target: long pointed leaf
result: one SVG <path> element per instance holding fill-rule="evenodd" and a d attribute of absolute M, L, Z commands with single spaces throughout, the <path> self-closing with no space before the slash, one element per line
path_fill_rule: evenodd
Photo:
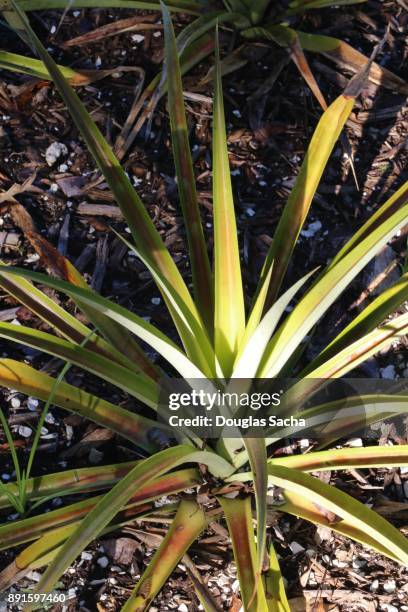
<path fill-rule="evenodd" d="M 269 481 L 278 486 L 305 497 L 337 515 L 353 522 L 356 527 L 373 539 L 377 541 L 404 565 L 408 565 L 408 540 L 394 527 L 387 521 L 375 512 L 351 496 L 305 473 L 286 467 L 268 465 Z"/>
<path fill-rule="evenodd" d="M 347 346 L 332 357 L 323 362 L 322 364 L 308 373 L 308 377 L 313 378 L 337 378 L 342 376 L 352 370 L 371 356 L 379 351 L 389 347 L 397 337 L 404 336 L 408 333 L 408 313 L 390 320 L 363 337 Z"/>
<path fill-rule="evenodd" d="M 319 52 L 329 59 L 356 72 L 362 69 L 366 64 L 368 59 L 365 55 L 342 40 L 326 36 L 315 34 L 309 34 L 301 31 L 297 31 L 302 47 L 305 51 Z M 373 62 L 370 69 L 368 77 L 371 82 L 384 87 L 395 90 L 403 94 L 408 94 L 408 84 L 402 79 L 386 68 L 377 63 Z"/>
<path fill-rule="evenodd" d="M 75 8 L 116 8 L 129 9 L 160 10 L 160 2 L 153 0 L 146 0 L 142 1 L 132 0 L 75 0 Z M 67 0 L 17 0 L 18 6 L 23 10 L 27 11 L 57 9 L 66 9 L 67 4 Z M 168 0 L 167 3 L 171 11 L 197 14 L 202 8 L 200 2 L 188 0 Z M 11 0 L 0 0 L 0 10 L 11 10 L 13 4 Z"/>
<path fill-rule="evenodd" d="M 73 298 L 77 303 L 86 304 L 115 321 L 150 345 L 178 370 L 185 379 L 204 378 L 206 377 L 168 337 L 142 318 L 120 306 L 88 289 L 83 289 L 57 279 L 23 269 L 15 268 L 8 268 L 8 274 L 15 273 L 59 290 Z"/>
<path fill-rule="evenodd" d="M 260 376 L 276 376 L 290 356 L 305 336 L 349 283 L 391 237 L 406 224 L 408 217 L 408 206 L 396 211 L 396 212 L 379 226 L 333 267 L 324 272 L 319 279 L 300 301 L 269 343 L 261 369 Z"/>
<path fill-rule="evenodd" d="M 3 270 L 7 268 L 0 263 L 0 286 L 27 308 L 66 338 L 77 344 L 81 344 L 89 334 L 89 328 L 83 324 L 75 317 L 71 315 L 47 295 L 25 279 L 14 275 L 9 275 Z M 139 367 L 124 355 L 95 333 L 92 337 L 87 340 L 87 348 L 108 358 L 130 369 L 139 371 Z"/>
<path fill-rule="evenodd" d="M 334 449 L 284 457 L 268 459 L 269 465 L 279 465 L 303 471 L 327 471 L 358 468 L 372 468 L 385 467 L 390 468 L 408 466 L 408 445 L 399 445 L 397 446 L 371 446 L 360 448 L 350 448 Z"/>
<path fill-rule="evenodd" d="M 68 539 L 55 559 L 45 572 L 34 591 L 40 593 L 49 591 L 61 575 L 75 559 L 80 552 L 102 531 L 115 515 L 127 502 L 138 488 L 183 463 L 190 462 L 197 462 L 209 465 L 212 470 L 218 471 L 225 476 L 229 474 L 234 470 L 228 463 L 215 455 L 207 452 L 197 452 L 189 446 L 184 445 L 166 449 L 139 463 L 98 503 L 94 509 L 89 512 L 73 535 Z"/>
<path fill-rule="evenodd" d="M 149 433 L 153 428 L 162 427 L 159 423 L 133 413 L 88 393 L 65 382 L 60 382 L 53 398 L 53 404 L 71 412 L 79 414 L 83 417 L 110 429 L 139 446 L 149 451 L 155 450 L 155 446 L 149 440 Z M 10 389 L 14 389 L 47 402 L 54 384 L 55 379 L 34 369 L 26 364 L 10 359 L 0 359 L 0 384 Z"/>
<path fill-rule="evenodd" d="M 253 530 L 252 521 L 251 502 L 249 497 L 242 499 L 229 499 L 223 496 L 220 501 L 225 514 L 229 531 L 232 541 L 235 562 L 237 569 L 243 603 L 243 607 L 246 612 L 263 612 L 267 611 L 265 594 L 262 581 L 257 571 L 256 551 L 256 547 Z"/>
<path fill-rule="evenodd" d="M 178 330 L 179 334 L 187 353 L 194 357 L 194 361 L 203 371 L 208 377 L 216 377 L 219 372 L 219 368 L 212 345 L 206 332 L 197 322 L 169 282 L 159 271 L 154 269 L 146 258 L 131 244 L 121 236 L 121 240 L 135 253 L 149 270 L 162 293 L 167 297 L 167 301 L 172 307 L 170 312 Z"/>
<path fill-rule="evenodd" d="M 158 392 L 157 384 L 142 373 L 137 374 L 112 361 L 85 348 L 74 344 L 47 333 L 39 330 L 7 323 L 0 323 L 0 337 L 44 351 L 79 366 L 108 381 L 147 404 L 150 408 L 157 408 Z"/>
<path fill-rule="evenodd" d="M 312 271 L 298 281 L 277 300 L 265 315 L 249 339 L 240 356 L 232 374 L 232 378 L 246 378 L 251 379 L 255 376 L 260 364 L 264 351 L 282 316 L 287 306 L 299 290 L 315 271 Z M 247 336 L 245 333 L 244 341 Z"/>
<path fill-rule="evenodd" d="M 408 204 L 408 181 L 407 181 L 366 221 L 362 227 L 358 230 L 353 235 L 336 255 L 330 264 L 330 267 L 332 267 L 354 248 L 374 230 L 378 227 L 395 212 Z"/>
<path fill-rule="evenodd" d="M 253 476 L 256 506 L 257 526 L 257 575 L 260 576 L 263 568 L 266 545 L 266 539 L 267 517 L 266 513 L 267 501 L 268 477 L 268 472 L 267 457 L 265 439 L 260 437 L 254 438 L 245 437 L 244 440 L 245 447 L 247 451 Z"/>
<path fill-rule="evenodd" d="M 180 504 L 178 511 L 162 543 L 154 555 L 127 602 L 122 608 L 122 612 L 131 612 L 135 610 L 142 612 L 148 609 L 156 596 L 180 560 L 199 534 L 206 527 L 207 521 L 204 512 L 195 501 L 182 500 Z"/>
<path fill-rule="evenodd" d="M 187 128 L 180 68 L 174 31 L 169 12 L 166 6 L 162 4 L 164 30 L 165 38 L 165 51 L 168 92 L 168 105 L 170 117 L 173 153 L 176 169 L 178 190 L 187 234 L 192 272 L 195 297 L 200 310 L 201 316 L 208 329 L 211 329 L 214 308 L 213 299 L 213 282 L 197 197 L 194 173 Z"/>
<path fill-rule="evenodd" d="M 19 72 L 34 77 L 45 80 L 49 80 L 50 76 L 43 63 L 39 60 L 21 55 L 8 52 L 4 50 L 0 50 L 0 68 L 14 72 Z M 73 86 L 83 86 L 103 78 L 111 73 L 111 70 L 75 70 L 69 67 L 59 65 L 59 69 L 63 75 L 69 82 Z"/>
<path fill-rule="evenodd" d="M 64 493 L 64 491 L 69 490 L 71 494 L 75 492 L 92 491 L 108 488 L 129 471 L 135 465 L 135 461 L 112 465 L 83 468 L 48 474 L 44 476 L 34 477 L 27 479 L 25 491 L 28 501 L 51 496 L 56 497 Z M 12 481 L 4 485 L 5 489 L 14 494 L 18 494 L 18 489 L 17 484 Z M 0 508 L 4 508 L 9 506 L 9 502 L 5 495 L 0 494 Z"/>
<path fill-rule="evenodd" d="M 386 547 L 382 546 L 378 539 L 369 536 L 366 530 L 356 525 L 354 519 L 344 518 L 340 520 L 333 513 L 329 511 L 322 505 L 314 503 L 309 496 L 304 496 L 296 492 L 285 490 L 283 493 L 284 503 L 269 507 L 279 511 L 286 512 L 295 516 L 311 522 L 316 525 L 320 525 L 332 529 L 333 531 L 362 544 L 364 546 L 372 549 L 389 558 L 398 563 L 399 559 Z"/>
<path fill-rule="evenodd" d="M 314 133 L 295 183 L 281 217 L 265 262 L 258 291 L 273 260 L 273 270 L 267 300 L 267 306 L 271 305 L 275 299 L 279 290 L 291 256 L 300 232 L 310 208 L 313 198 L 330 155 L 345 123 L 350 115 L 354 101 L 348 96 L 342 95 L 335 100 L 323 114 Z"/>
<path fill-rule="evenodd" d="M 351 343 L 356 341 L 366 334 L 370 333 L 376 326 L 381 324 L 386 318 L 397 310 L 408 298 L 408 273 L 406 273 L 395 283 L 383 292 L 340 332 L 336 337 L 308 366 L 306 370 L 302 371 L 301 377 L 306 376 L 308 372 L 312 371 L 337 354 Z"/>
<path fill-rule="evenodd" d="M 43 514 L 0 525 L 1 549 L 7 549 L 38 538 L 55 528 L 71 524 L 83 518 L 96 507 L 99 502 L 104 499 L 104 495 L 98 495 Z M 194 486 L 200 482 L 199 472 L 194 469 L 187 469 L 173 472 L 155 479 L 143 485 L 131 495 L 126 503 L 126 507 L 141 505 L 167 495 L 173 494 L 190 487 Z M 132 470 L 127 470 L 126 474 L 122 474 L 123 479 Z M 130 469 L 135 469 L 135 465 Z"/>
<path fill-rule="evenodd" d="M 138 247 L 162 272 L 171 282 L 194 316 L 200 321 L 199 315 L 186 285 L 178 269 L 170 255 L 143 204 L 131 184 L 129 179 L 108 144 L 75 92 L 60 72 L 56 64 L 33 31 L 23 11 L 12 1 L 13 5 L 23 24 L 26 33 L 32 45 L 44 63 L 84 139 L 90 152 L 104 175 L 126 219 L 133 236 Z"/>
<path fill-rule="evenodd" d="M 227 377 L 230 372 L 245 331 L 245 312 L 238 242 L 227 145 L 218 41 L 217 38 L 216 47 L 215 81 L 213 131 L 213 212 L 214 224 L 215 308 L 214 333 L 216 354 Z"/>

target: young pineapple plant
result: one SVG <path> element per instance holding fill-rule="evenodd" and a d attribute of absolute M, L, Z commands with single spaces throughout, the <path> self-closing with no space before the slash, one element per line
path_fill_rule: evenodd
<path fill-rule="evenodd" d="M 244 611 L 290 610 L 266 517 L 271 508 L 326 526 L 401 564 L 408 565 L 408 541 L 397 528 L 355 498 L 309 474 L 321 470 L 408 466 L 408 445 L 333 449 L 279 458 L 268 456 L 270 446 L 289 434 L 283 430 L 272 438 L 248 437 L 205 441 L 187 430 L 171 434 L 168 446 L 160 451 L 160 432 L 168 436 L 168 429 L 153 417 L 159 406 L 161 379 L 171 380 L 173 370 L 184 381 L 215 382 L 224 390 L 241 378 L 271 380 L 296 367 L 303 341 L 347 286 L 384 245 L 408 222 L 408 182 L 392 195 L 341 249 L 325 269 L 300 279 L 283 294 L 280 289 L 296 243 L 327 162 L 349 116 L 365 75 L 358 75 L 321 116 L 268 251 L 250 311 L 246 310 L 228 156 L 218 43 L 216 36 L 213 113 L 213 216 L 214 234 L 213 267 L 210 261 L 200 215 L 188 137 L 177 45 L 168 9 L 162 4 L 170 123 L 179 197 L 187 235 L 193 290 L 192 294 L 125 172 L 79 98 L 31 28 L 20 2 L 11 4 L 22 35 L 37 54 L 59 92 L 124 215 L 134 242 L 129 245 L 152 275 L 174 323 L 180 341 L 175 342 L 151 323 L 91 290 L 74 266 L 55 252 L 63 278 L 1 265 L 0 286 L 47 324 L 51 332 L 1 322 L 0 337 L 33 347 L 92 373 L 130 395 L 140 409 L 131 411 L 91 394 L 15 360 L 0 358 L 0 384 L 77 414 L 115 432 L 144 451 L 146 458 L 137 461 L 32 477 L 29 469 L 17 471 L 17 481 L 0 486 L 0 506 L 5 509 L 20 502 L 21 519 L 0 525 L 0 542 L 3 549 L 26 545 L 0 576 L 0 584 L 5 590 L 32 569 L 46 568 L 32 595 L 50 593 L 62 575 L 92 541 L 137 518 L 172 518 L 169 529 L 122 610 L 146 611 L 182 558 L 204 610 L 219 609 L 186 551 L 212 521 L 226 519 L 238 574 Z M 408 296 L 408 273 L 375 299 L 297 375 L 302 380 L 319 381 L 342 377 L 372 355 L 388 346 L 408 330 L 408 313 L 392 316 Z M 407 410 L 408 402 L 405 394 L 369 397 L 365 417 L 370 423 Z M 88 327 L 53 302 L 36 284 L 45 285 L 70 297 L 89 322 Z M 80 495 L 80 500 L 42 514 L 38 512 L 38 503 L 63 495 Z M 312 408 L 314 416 L 328 418 L 339 411 L 337 401 Z M 206 482 L 210 505 L 204 508 L 190 492 Z M 157 509 L 155 499 L 180 492 L 180 502 Z M 158 368 L 138 342 L 152 347 L 168 365 Z M 268 485 L 280 488 L 282 498 L 277 506 L 267 498 Z M 302 287 L 303 294 L 288 314 L 287 308 Z M 343 429 L 332 431 L 332 447 L 341 436 Z"/>

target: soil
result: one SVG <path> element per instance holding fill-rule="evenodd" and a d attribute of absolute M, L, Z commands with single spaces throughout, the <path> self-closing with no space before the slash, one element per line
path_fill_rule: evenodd
<path fill-rule="evenodd" d="M 46 82 L 7 71 L 0 72 L 0 184 L 3 192 L 18 184 L 15 196 L 21 207 L 11 207 L 1 199 L 0 256 L 9 263 L 44 270 L 37 239 L 33 239 L 33 229 L 72 261 L 96 290 L 147 318 L 176 339 L 168 314 L 148 272 L 111 231 L 110 227 L 126 235 L 127 228 L 54 86 Z M 246 65 L 223 78 L 231 167 L 247 295 L 252 296 L 268 245 L 322 110 L 295 68 L 274 43 L 253 43 L 244 50 Z M 403 95 L 368 83 L 358 100 L 346 132 L 352 145 L 358 189 L 341 145 L 334 151 L 317 193 L 286 277 L 288 286 L 314 267 L 326 264 L 351 234 L 402 184 L 407 155 L 407 106 Z M 408 610 L 408 571 L 356 544 L 295 519 L 277 515 L 269 528 L 276 544 L 293 610 Z M 68 46 L 63 43 L 117 20 L 134 17 L 135 11 L 89 9 L 66 12 L 42 11 L 31 14 L 31 21 L 43 43 L 60 64 L 82 69 L 111 70 L 109 75 L 76 90 L 109 142 L 114 146 L 139 89 L 158 73 L 163 56 L 163 35 L 157 14 L 137 11 L 152 28 L 143 31 L 119 33 L 88 44 Z M 63 577 L 63 588 L 72 596 L 65 610 L 118 610 L 129 594 L 167 525 L 137 524 L 93 544 Z M 184 233 L 172 163 L 166 102 L 162 100 L 122 160 L 125 168 L 185 277 L 189 279 Z M 406 5 L 400 0 L 368 3 L 351 7 L 313 11 L 301 18 L 300 29 L 337 36 L 369 55 L 389 24 L 388 40 L 376 61 L 407 80 Z M 90 457 L 105 464 L 141 457 L 141 451 L 91 424 L 53 407 L 35 460 L 34 475 L 88 465 Z M 305 360 L 318 353 L 321 340 L 331 338 L 367 303 L 367 299 L 395 279 L 406 261 L 406 233 L 401 232 L 349 287 L 321 323 L 319 336 L 312 338 L 305 353 Z M 213 62 L 210 57 L 185 77 L 186 104 L 200 200 L 208 246 L 212 249 L 211 188 L 211 82 L 205 82 Z M 333 473 L 330 481 L 366 503 L 380 506 L 389 501 L 390 521 L 407 532 L 408 507 L 391 506 L 408 500 L 408 474 L 398 470 L 365 471 Z M 221 608 L 236 611 L 240 608 L 237 580 L 227 539 L 211 528 L 189 552 Z M 150 610 L 200 610 L 184 567 L 180 564 Z M 371 358 L 356 374 L 371 377 L 406 377 L 408 372 L 407 341 L 405 337 L 390 350 Z M 29 409 L 25 396 L 3 391 L 3 401 L 23 456 L 31 446 L 27 428 L 34 428 L 38 413 Z M 338 96 L 351 73 L 319 56 L 309 55 L 310 66 L 328 102 Z M 66 380 L 132 409 L 136 402 L 99 380 L 72 367 Z M 23 360 L 49 372 L 58 372 L 62 364 L 25 347 L 1 342 L 2 355 Z M 0 319 L 41 328 L 42 324 L 12 299 L 3 294 Z M 27 48 L 13 33 L 2 28 L 4 50 L 29 55 Z M 115 544 L 120 538 L 137 544 L 131 562 L 115 559 Z M 0 470 L 4 481 L 14 475 L 7 444 L 0 444 Z M 34 571 L 17 586 L 19 591 L 40 578 Z M 2 567 L 10 563 L 17 551 L 7 551 L 0 554 Z M 222 33 L 225 51 L 235 43 L 230 30 Z M 74 313 L 74 305 L 50 291 L 53 298 Z M 273 85 L 267 81 L 280 61 L 283 68 Z M 174 20 L 177 31 L 190 19 L 179 14 Z M 58 143 L 56 160 L 50 164 L 53 143 Z M 402 439 L 390 431 L 390 442 L 408 443 Z M 63 501 L 55 499 L 48 507 L 55 507 Z M 134 545 L 124 541 L 123 550 Z"/>

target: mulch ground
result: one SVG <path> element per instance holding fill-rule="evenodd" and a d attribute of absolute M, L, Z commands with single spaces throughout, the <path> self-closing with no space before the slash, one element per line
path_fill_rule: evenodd
<path fill-rule="evenodd" d="M 7 263 L 43 269 L 36 235 L 45 237 L 75 264 L 94 288 L 175 335 L 151 276 L 108 228 L 126 233 L 126 225 L 55 88 L 49 83 L 2 70 L 0 76 L 0 184 L 2 191 L 11 190 L 21 206 L 0 202 L 0 251 Z M 255 43 L 240 51 L 240 61 L 246 64 L 224 78 L 224 86 L 230 158 L 247 295 L 253 294 L 265 254 L 321 110 L 293 64 L 271 43 Z M 346 131 L 354 150 L 358 189 L 341 147 L 337 146 L 321 182 L 287 276 L 288 285 L 314 267 L 326 264 L 352 233 L 402 182 L 407 156 L 407 107 L 403 95 L 368 83 L 357 103 Z M 71 10 L 64 16 L 55 10 L 33 13 L 32 22 L 41 39 L 58 63 L 78 68 L 111 72 L 104 78 L 78 89 L 81 98 L 104 134 L 114 147 L 138 91 L 159 72 L 163 51 L 163 35 L 157 15 L 139 12 L 149 29 L 110 35 L 91 43 L 86 40 L 94 29 L 135 15 L 134 11 L 98 10 Z M 344 539 L 300 521 L 279 515 L 271 518 L 271 532 L 277 544 L 293 610 L 408 610 L 408 571 Z M 126 527 L 113 538 L 93 544 L 62 580 L 72 597 L 68 610 L 118 610 L 167 527 L 163 524 Z M 160 102 L 150 123 L 144 123 L 122 163 L 187 279 L 189 272 L 171 153 L 166 103 Z M 301 29 L 340 37 L 368 55 L 390 25 L 388 40 L 377 61 L 407 80 L 405 32 L 408 19 L 403 0 L 311 12 L 302 20 Z M 53 408 L 44 433 L 35 465 L 35 474 L 87 465 L 90 459 L 104 463 L 124 461 L 140 456 L 137 450 L 91 424 Z M 400 233 L 355 281 L 322 321 L 318 337 L 313 337 L 304 356 L 309 359 L 366 304 L 366 300 L 397 277 L 406 257 L 406 234 Z M 184 79 L 192 148 L 208 246 L 212 246 L 211 192 L 211 83 L 207 78 L 212 64 L 209 58 Z M 398 470 L 366 471 L 347 474 L 332 473 L 331 482 L 388 515 L 394 524 L 407 530 L 408 500 L 408 474 Z M 215 527 L 190 552 L 222 609 L 239 610 L 238 585 L 227 540 Z M 408 375 L 407 342 L 404 338 L 390 350 L 371 359 L 357 373 L 362 376 L 395 378 Z M 157 610 L 199 610 L 183 566 L 179 566 L 155 604 Z M 2 395 L 22 453 L 27 452 L 37 416 L 22 396 L 6 392 Z M 309 55 L 311 67 L 328 102 L 338 95 L 351 74 L 321 57 Z M 66 380 L 131 408 L 135 403 L 99 380 L 72 367 Z M 60 362 L 44 358 L 37 351 L 1 342 L 2 355 L 25 360 L 52 373 L 60 371 Z M 0 319 L 42 328 L 40 321 L 3 294 Z M 2 28 L 4 50 L 29 55 L 24 45 L 9 31 Z M 13 476 L 7 445 L 0 444 L 0 469 L 4 481 Z M 231 32 L 224 32 L 225 50 L 235 44 Z M 73 312 L 73 304 L 50 292 L 54 299 Z M 5 567 L 16 552 L 8 551 L 0 557 Z M 39 579 L 36 571 L 20 583 L 20 587 Z M 189 20 L 179 15 L 174 22 L 179 30 Z M 273 84 L 271 76 L 280 62 L 283 69 Z M 63 44 L 79 36 L 86 36 L 79 44 Z"/>

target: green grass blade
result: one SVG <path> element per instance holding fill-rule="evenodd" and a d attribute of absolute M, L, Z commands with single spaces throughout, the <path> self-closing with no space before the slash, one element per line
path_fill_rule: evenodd
<path fill-rule="evenodd" d="M 197 197 L 194 172 L 190 149 L 185 111 L 180 67 L 176 42 L 173 27 L 168 9 L 162 4 L 165 44 L 165 54 L 167 78 L 168 101 L 171 129 L 173 153 L 175 163 L 178 189 L 187 235 L 192 273 L 195 298 L 200 310 L 201 317 L 207 328 L 211 329 L 214 309 L 213 298 L 213 282 Z"/>
<path fill-rule="evenodd" d="M 214 333 L 216 354 L 227 377 L 231 373 L 234 361 L 245 331 L 245 311 L 238 241 L 227 146 L 223 98 L 218 41 L 216 43 L 216 57 L 213 129 L 213 208 L 214 230 L 214 256 L 215 306 Z"/>
<path fill-rule="evenodd" d="M 273 544 L 271 543 L 269 551 L 269 556 L 270 564 L 269 568 L 265 574 L 264 585 L 268 609 L 269 612 L 291 612 L 287 598 L 284 585 L 283 578 L 280 568 L 279 563 Z"/>
<path fill-rule="evenodd" d="M 18 512 L 24 512 L 24 501 L 21 499 L 20 492 L 24 483 L 23 473 L 22 473 L 16 449 L 6 416 L 4 414 L 2 409 L 0 407 L 0 420 L 10 451 L 17 481 L 17 489 L 16 494 L 6 489 L 4 483 L 1 483 L 1 490 L 8 498 L 11 504 L 16 508 Z"/>
<path fill-rule="evenodd" d="M 122 608 L 122 612 L 131 612 L 135 610 L 143 611 L 148 609 L 153 601 L 176 566 L 191 545 L 201 532 L 205 529 L 207 522 L 204 511 L 195 501 L 182 500 L 176 515 L 163 541 L 151 560 L 147 568 L 141 577 L 127 602 Z"/>

